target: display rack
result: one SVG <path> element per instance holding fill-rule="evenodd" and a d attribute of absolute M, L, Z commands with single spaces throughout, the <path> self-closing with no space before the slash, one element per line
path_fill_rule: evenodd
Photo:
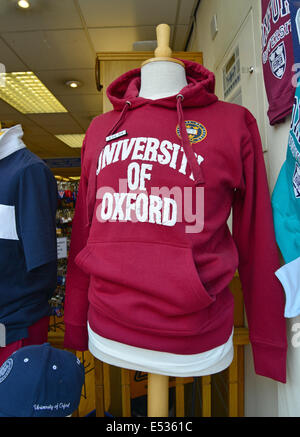
<path fill-rule="evenodd" d="M 67 260 L 69 252 L 72 226 L 78 190 L 79 181 L 72 178 L 66 178 L 56 177 L 58 190 L 58 201 L 56 217 L 56 231 L 58 252 L 57 269 L 57 286 L 55 292 L 50 301 L 51 309 L 51 316 L 50 331 L 64 330 L 63 320 L 64 308 L 65 288 L 67 268 Z"/>

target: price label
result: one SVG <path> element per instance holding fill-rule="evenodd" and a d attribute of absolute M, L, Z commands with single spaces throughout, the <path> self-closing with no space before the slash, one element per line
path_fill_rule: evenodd
<path fill-rule="evenodd" d="M 57 238 L 57 257 L 58 259 L 67 258 L 67 237 L 60 237 L 62 238 Z"/>

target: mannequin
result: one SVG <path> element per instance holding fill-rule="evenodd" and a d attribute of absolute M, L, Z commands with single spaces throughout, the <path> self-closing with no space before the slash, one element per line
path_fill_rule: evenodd
<path fill-rule="evenodd" d="M 169 62 L 169 61 L 162 60 L 162 61 L 144 64 L 141 69 L 141 87 L 139 96 L 149 99 L 157 99 L 172 96 L 176 94 L 187 85 L 184 67 L 178 63 Z"/>
<path fill-rule="evenodd" d="M 170 31 L 167 25 L 162 24 L 157 27 L 157 34 L 158 46 L 155 52 L 155 58 L 152 58 L 144 62 L 141 69 L 141 87 L 139 96 L 150 99 L 157 99 L 172 96 L 176 94 L 187 85 L 184 64 L 180 61 L 171 57 L 171 51 L 168 45 Z"/>
<path fill-rule="evenodd" d="M 14 352 L 25 345 L 46 343 L 48 333 L 49 315 L 49 299 L 55 290 L 57 278 L 56 257 L 57 259 L 55 224 L 55 216 L 57 201 L 57 188 L 55 179 L 51 172 L 41 160 L 28 149 L 22 140 L 23 134 L 22 126 L 13 122 L 5 122 L 5 128 L 1 129 L 0 144 L 0 200 L 1 220 L 0 233 L 1 257 L 0 268 L 1 272 L 0 289 L 0 321 L 6 328 L 6 346 L 0 349 L 0 365 Z M 14 253 L 14 258 L 11 262 L 8 253 Z M 15 271 L 10 267 L 14 265 Z M 42 238 L 45 234 L 46 240 Z M 9 293 L 4 292 L 9 289 Z"/>
<path fill-rule="evenodd" d="M 73 224 L 67 275 L 64 311 L 65 333 L 63 346 L 79 350 L 88 350 L 100 361 L 120 367 L 149 373 L 149 416 L 167 414 L 166 408 L 154 411 L 151 406 L 161 399 L 166 407 L 164 377 L 152 378 L 152 374 L 180 377 L 212 375 L 229 367 L 232 361 L 232 339 L 234 320 L 234 298 L 229 286 L 235 272 L 239 270 L 247 315 L 256 373 L 281 382 L 286 382 L 286 325 L 283 317 L 284 299 L 281 286 L 273 275 L 279 264 L 274 236 L 269 191 L 259 132 L 255 118 L 247 108 L 219 100 L 215 92 L 215 75 L 198 63 L 183 59 L 187 85 L 172 96 L 153 100 L 141 97 L 141 68 L 128 71 L 108 85 L 107 95 L 113 106 L 113 110 L 94 119 L 85 138 L 82 151 L 83 165 Z M 173 65 L 172 57 L 157 56 L 153 64 Z M 231 233 L 227 222 L 232 209 L 234 219 Z M 129 387 L 123 374 L 124 392 Z M 176 92 L 175 87 L 168 87 L 167 93 Z M 99 394 L 103 386 L 99 377 Z M 156 390 L 154 380 L 159 382 Z"/>
<path fill-rule="evenodd" d="M 158 46 L 155 52 L 155 58 L 150 59 L 142 64 L 141 71 L 141 87 L 139 96 L 146 98 L 153 99 L 168 97 L 177 94 L 187 83 L 184 67 L 183 63 L 171 58 L 171 50 L 168 45 L 170 34 L 170 27 L 164 24 L 162 24 L 157 27 L 157 36 Z M 148 402 L 147 404 L 149 417 L 168 417 L 168 399 L 169 377 L 164 375 L 152 374 L 148 373 Z"/>
<path fill-rule="evenodd" d="M 169 376 L 200 376 L 218 372 L 229 366 L 233 356 L 232 336 L 225 345 L 206 353 L 192 356 L 175 355 L 171 356 L 162 352 L 149 351 L 137 348 L 132 348 L 104 339 L 93 332 L 89 326 L 89 348 L 92 354 L 100 360 L 124 368 L 134 368 L 132 363 L 137 363 L 144 365 L 150 369 L 153 363 L 154 370 L 158 372 L 154 365 L 160 361 L 160 369 L 165 368 L 164 374 L 148 372 L 148 417 L 168 417 L 168 400 Z M 157 34 L 158 46 L 155 52 L 155 57 L 144 62 L 141 67 L 141 85 L 139 96 L 144 98 L 153 100 L 177 95 L 187 84 L 184 64 L 180 61 L 171 57 L 171 50 L 168 46 L 170 31 L 169 26 L 162 24 L 157 27 Z M 140 367 L 136 366 L 136 370 L 148 371 Z M 186 368 L 187 374 L 182 371 Z"/>
<path fill-rule="evenodd" d="M 181 61 L 171 57 L 172 53 L 171 49 L 168 46 L 170 34 L 170 30 L 169 26 L 165 24 L 157 25 L 157 37 L 158 45 L 155 51 L 155 57 L 147 60 L 142 64 L 141 71 L 141 86 L 139 96 L 144 98 L 155 99 L 163 98 L 175 95 L 183 88 L 188 85 L 187 84 L 184 65 Z"/>

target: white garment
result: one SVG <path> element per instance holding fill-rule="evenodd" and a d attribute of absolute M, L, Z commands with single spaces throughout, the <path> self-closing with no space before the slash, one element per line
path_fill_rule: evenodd
<path fill-rule="evenodd" d="M 13 240 L 19 240 L 19 238 L 17 232 L 16 219 L 15 206 L 6 205 L 0 204 L 0 239 Z"/>
<path fill-rule="evenodd" d="M 94 357 L 104 362 L 118 367 L 156 374 L 179 377 L 192 377 L 208 375 L 220 372 L 228 367 L 231 363 L 233 359 L 233 331 L 226 343 L 211 350 L 197 354 L 187 355 L 181 355 L 144 349 L 124 344 L 104 338 L 93 332 L 88 323 L 89 350 Z"/>
<path fill-rule="evenodd" d="M 275 272 L 275 274 L 280 281 L 284 289 L 286 298 L 284 317 L 291 318 L 300 315 L 300 256 L 298 258 L 284 265 Z"/>
<path fill-rule="evenodd" d="M 278 417 L 300 417 L 300 380 L 299 376 L 300 362 L 300 316 L 287 319 L 287 338 L 288 342 L 287 365 L 287 374 L 286 376 L 287 380 L 286 384 L 277 384 L 278 392 Z"/>
<path fill-rule="evenodd" d="M 17 125 L 7 129 L 1 129 L 2 134 L 0 137 L 0 160 L 5 158 L 17 151 L 26 147 L 22 140 L 23 132 L 21 125 Z M 15 208 L 14 206 L 4 205 L 0 204 L 0 238 L 10 240 L 19 240 L 16 226 L 16 219 Z"/>
<path fill-rule="evenodd" d="M 168 61 L 158 61 L 154 62 L 148 63 L 141 67 L 141 87 L 139 92 L 139 96 L 145 98 L 155 100 L 153 99 L 158 99 L 176 95 L 181 90 L 188 85 L 184 67 L 177 63 Z"/>
<path fill-rule="evenodd" d="M 23 132 L 22 127 L 20 124 L 7 129 L 2 129 L 2 135 L 0 135 L 0 159 L 3 159 L 15 152 L 26 147 L 24 143 L 21 138 L 23 137 Z"/>

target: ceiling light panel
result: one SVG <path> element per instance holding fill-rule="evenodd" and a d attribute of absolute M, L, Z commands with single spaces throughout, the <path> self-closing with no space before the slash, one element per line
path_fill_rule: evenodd
<path fill-rule="evenodd" d="M 75 148 L 81 148 L 85 135 L 86 134 L 65 134 L 61 135 L 55 135 L 56 137 L 57 138 L 66 144 L 70 147 Z"/>
<path fill-rule="evenodd" d="M 0 87 L 0 98 L 1 98 L 20 112 L 26 114 L 55 113 L 69 112 L 63 106 L 38 78 L 33 72 L 14 72 L 12 73 L 0 73 L 3 77 L 1 82 L 5 85 Z"/>

